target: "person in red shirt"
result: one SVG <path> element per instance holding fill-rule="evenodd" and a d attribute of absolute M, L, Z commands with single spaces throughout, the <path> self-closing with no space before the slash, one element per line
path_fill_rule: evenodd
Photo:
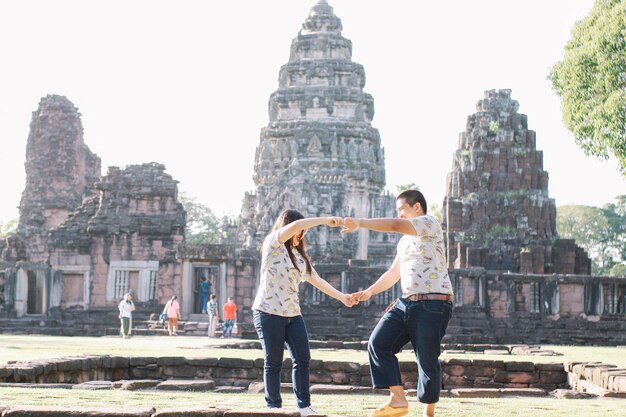
<path fill-rule="evenodd" d="M 234 302 L 232 297 L 228 297 L 228 302 L 223 305 L 223 318 L 224 320 L 223 333 L 222 337 L 232 337 L 232 333 L 236 322 L 236 317 L 237 307 Z"/>

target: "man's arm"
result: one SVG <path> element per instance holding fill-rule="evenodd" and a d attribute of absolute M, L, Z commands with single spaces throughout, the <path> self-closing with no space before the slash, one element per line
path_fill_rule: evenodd
<path fill-rule="evenodd" d="M 351 295 L 351 299 L 354 301 L 366 301 L 374 295 L 384 291 L 392 287 L 400 278 L 400 268 L 397 256 L 390 268 L 384 273 L 380 277 L 377 281 L 368 288 L 364 290 Z"/>
<path fill-rule="evenodd" d="M 343 227 L 340 233 L 348 233 L 354 231 L 360 227 L 379 232 L 392 232 L 410 235 L 416 235 L 415 228 L 409 220 L 397 218 L 345 218 L 343 221 Z"/>

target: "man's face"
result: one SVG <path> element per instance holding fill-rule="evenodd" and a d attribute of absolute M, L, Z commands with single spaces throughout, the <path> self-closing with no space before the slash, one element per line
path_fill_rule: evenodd
<path fill-rule="evenodd" d="M 419 216 L 421 211 L 421 205 L 418 203 L 416 203 L 412 206 L 407 203 L 404 199 L 396 199 L 396 208 L 399 218 L 405 219 L 410 218 L 414 218 Z"/>

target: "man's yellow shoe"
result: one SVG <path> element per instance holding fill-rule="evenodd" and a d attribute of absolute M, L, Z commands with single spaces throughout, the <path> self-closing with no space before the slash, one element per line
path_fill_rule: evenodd
<path fill-rule="evenodd" d="M 386 404 L 376 409 L 371 413 L 371 417 L 401 417 L 406 415 L 410 412 L 408 407 L 392 407 Z"/>

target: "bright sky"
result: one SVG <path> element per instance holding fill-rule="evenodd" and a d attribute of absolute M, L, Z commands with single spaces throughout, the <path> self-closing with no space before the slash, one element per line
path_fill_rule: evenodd
<path fill-rule="evenodd" d="M 0 37 L 2 41 L 0 75 L 0 139 L 2 143 L 0 170 L 0 222 L 18 217 L 17 208 L 25 182 L 25 149 L 31 117 L 43 95 L 64 94 L 81 111 L 86 145 L 102 159 L 103 168 L 155 161 L 165 164 L 167 172 L 180 182 L 178 188 L 212 208 L 217 215 L 239 214 L 244 192 L 253 190 L 253 165 L 260 129 L 268 124 L 267 105 L 270 94 L 278 88 L 278 72 L 288 60 L 291 43 L 316 0 L 240 0 L 214 1 L 110 0 L 103 2 L 76 0 L 12 0 L 0 2 Z M 550 176 L 549 190 L 557 205 L 582 204 L 601 206 L 626 192 L 626 180 L 618 174 L 616 161 L 603 162 L 583 154 L 561 122 L 560 103 L 546 78 L 551 66 L 561 58 L 573 24 L 587 15 L 594 0 L 453 0 L 449 1 L 401 0 L 328 0 L 344 26 L 343 35 L 353 42 L 353 61 L 363 64 L 368 79 L 364 90 L 374 96 L 376 113 L 372 125 L 379 130 L 386 155 L 387 187 L 394 192 L 396 184 L 417 183 L 430 202 L 441 205 L 459 134 L 485 90 L 509 88 L 520 105 L 519 111 L 528 115 L 529 127 L 537 132 L 537 148 L 544 151 L 544 166 Z"/>

